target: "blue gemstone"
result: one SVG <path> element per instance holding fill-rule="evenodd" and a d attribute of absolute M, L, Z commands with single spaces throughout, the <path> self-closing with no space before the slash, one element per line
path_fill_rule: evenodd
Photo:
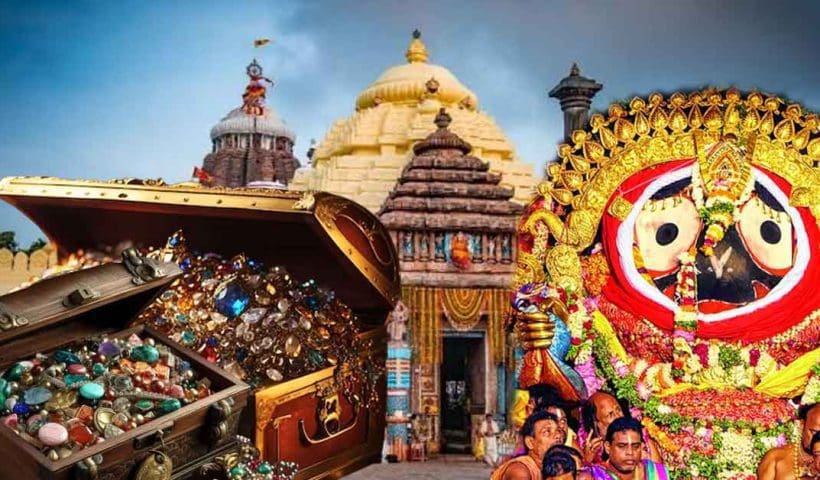
<path fill-rule="evenodd" d="M 209 336 L 206 340 L 206 345 L 210 347 L 214 347 L 218 346 L 219 343 L 217 338 L 213 336 Z"/>
<path fill-rule="evenodd" d="M 28 404 L 21 402 L 17 402 L 12 409 L 13 413 L 17 414 L 18 415 L 23 416 L 28 414 L 30 410 L 30 408 Z"/>
<path fill-rule="evenodd" d="M 109 341 L 105 341 L 99 345 L 98 349 L 98 353 L 107 357 L 111 358 L 121 355 L 121 348 L 114 343 Z"/>
<path fill-rule="evenodd" d="M 43 387 L 34 387 L 29 389 L 24 392 L 24 399 L 27 404 L 35 405 L 39 405 L 43 404 L 52 398 L 52 393 L 47 389 Z"/>
<path fill-rule="evenodd" d="M 241 348 L 236 351 L 236 357 L 237 361 L 244 361 L 247 357 L 247 352 L 248 351 L 243 348 Z"/>
<path fill-rule="evenodd" d="M 311 296 L 306 298 L 305 301 L 306 306 L 310 309 L 310 310 L 315 311 L 319 310 L 321 303 L 319 299 Z"/>
<path fill-rule="evenodd" d="M 185 271 L 189 270 L 192 265 L 192 261 L 190 257 L 186 257 L 181 261 L 179 265 L 182 270 Z"/>
<path fill-rule="evenodd" d="M 181 313 L 177 313 L 174 318 L 177 324 L 186 324 L 188 323 L 186 315 Z"/>
<path fill-rule="evenodd" d="M 247 307 L 250 301 L 250 297 L 237 283 L 231 282 L 219 286 L 214 297 L 214 304 L 217 311 L 227 317 L 232 318 L 241 314 Z"/>
<path fill-rule="evenodd" d="M 184 360 L 180 360 L 179 365 L 179 369 L 182 370 L 189 370 L 192 368 L 190 362 Z"/>
<path fill-rule="evenodd" d="M 173 247 L 177 246 L 179 243 L 179 239 L 177 235 L 175 233 L 169 240 L 169 245 Z"/>

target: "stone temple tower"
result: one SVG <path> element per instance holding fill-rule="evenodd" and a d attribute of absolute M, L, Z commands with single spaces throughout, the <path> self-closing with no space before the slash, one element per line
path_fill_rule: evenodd
<path fill-rule="evenodd" d="M 262 68 L 255 59 L 245 70 L 250 79 L 243 95 L 243 105 L 232 110 L 213 127 L 210 134 L 212 142 L 212 151 L 204 157 L 201 180 L 205 180 L 207 184 L 231 187 L 256 186 L 275 186 L 283 188 L 289 183 L 300 164 L 293 154 L 295 134 L 271 107 L 265 103 L 267 89 L 266 84 L 272 86 L 273 82 L 264 76 Z"/>
<path fill-rule="evenodd" d="M 549 93 L 550 97 L 558 99 L 564 115 L 564 138 L 568 139 L 574 130 L 583 129 L 588 119 L 588 114 L 592 100 L 596 93 L 602 89 L 603 85 L 592 79 L 581 76 L 579 66 L 573 63 L 569 76 L 562 79 Z"/>

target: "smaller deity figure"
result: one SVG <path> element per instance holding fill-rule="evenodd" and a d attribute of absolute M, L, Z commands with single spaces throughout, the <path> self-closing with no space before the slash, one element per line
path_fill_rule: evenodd
<path fill-rule="evenodd" d="M 263 71 L 261 67 L 254 58 L 252 63 L 248 65 L 246 72 L 250 79 L 242 96 L 243 100 L 243 110 L 246 114 L 261 116 L 264 112 L 264 101 L 266 97 L 266 86 L 261 82 L 266 82 L 272 86 L 273 82 L 268 78 L 263 76 Z"/>
<path fill-rule="evenodd" d="M 435 234 L 435 258 L 439 261 L 443 261 L 445 258 L 445 238 L 443 233 L 439 232 Z"/>
<path fill-rule="evenodd" d="M 469 246 L 470 237 L 462 232 L 458 232 L 452 239 L 451 250 L 451 261 L 457 268 L 464 269 L 470 265 L 471 261 L 471 254 Z"/>
<path fill-rule="evenodd" d="M 427 234 L 420 234 L 420 257 L 426 260 L 429 256 L 429 243 Z"/>
<path fill-rule="evenodd" d="M 410 232 L 406 232 L 403 236 L 402 248 L 405 259 L 413 259 L 413 234 Z"/>
<path fill-rule="evenodd" d="M 501 252 L 502 254 L 502 262 L 507 262 L 511 261 L 511 251 L 510 236 L 505 234 L 502 238 Z"/>
<path fill-rule="evenodd" d="M 390 342 L 403 343 L 406 341 L 405 336 L 407 329 L 407 322 L 409 318 L 409 309 L 400 301 L 399 301 L 393 311 L 389 314 L 387 322 L 387 331 L 390 337 Z"/>
<path fill-rule="evenodd" d="M 495 235 L 488 236 L 488 261 L 492 263 L 496 263 L 496 247 L 497 239 Z"/>
<path fill-rule="evenodd" d="M 480 263 L 482 260 L 482 238 L 480 234 L 474 234 L 470 236 L 470 250 L 472 257 L 474 263 Z"/>

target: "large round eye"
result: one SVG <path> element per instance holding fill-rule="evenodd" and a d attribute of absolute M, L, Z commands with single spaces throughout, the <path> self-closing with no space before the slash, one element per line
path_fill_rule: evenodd
<path fill-rule="evenodd" d="M 635 240 L 643 261 L 644 266 L 652 276 L 657 277 L 669 273 L 678 267 L 679 263 L 678 256 L 689 249 L 695 242 L 702 228 L 702 224 L 696 208 L 691 200 L 682 196 L 675 196 L 658 200 L 649 200 L 643 207 L 635 222 Z"/>
<path fill-rule="evenodd" d="M 761 269 L 773 274 L 783 275 L 793 266 L 793 229 L 790 218 L 787 213 L 773 209 L 757 196 L 753 196 L 741 209 L 737 229 L 750 256 Z"/>

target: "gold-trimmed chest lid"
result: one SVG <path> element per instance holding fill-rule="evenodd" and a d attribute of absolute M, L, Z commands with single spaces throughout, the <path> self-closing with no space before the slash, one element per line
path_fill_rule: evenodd
<path fill-rule="evenodd" d="M 205 188 L 194 184 L 168 185 L 161 181 L 121 180 L 109 182 L 59 179 L 50 177 L 8 177 L 0 181 L 0 197 L 28 216 L 58 247 L 61 255 L 84 249 L 114 246 L 124 241 L 131 241 L 137 246 L 163 246 L 169 236 L 177 230 L 183 230 L 191 245 L 203 253 L 212 252 L 227 256 L 241 253 L 269 265 L 281 265 L 299 279 L 315 279 L 319 284 L 331 289 L 365 321 L 382 322 L 400 294 L 399 277 L 395 251 L 387 231 L 373 214 L 352 201 L 324 192 L 309 193 L 262 189 Z"/>

